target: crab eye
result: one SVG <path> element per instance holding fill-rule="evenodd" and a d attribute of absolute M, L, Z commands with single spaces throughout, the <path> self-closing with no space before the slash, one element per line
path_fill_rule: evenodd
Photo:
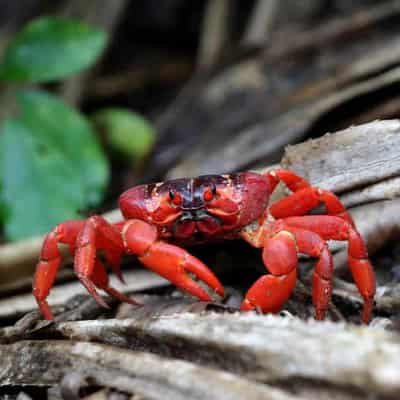
<path fill-rule="evenodd" d="M 169 196 L 173 204 L 179 206 L 182 202 L 182 197 L 179 193 L 175 192 L 169 191 Z"/>
<path fill-rule="evenodd" d="M 203 193 L 203 197 L 205 201 L 211 201 L 216 194 L 216 189 L 215 185 L 212 185 L 212 186 L 205 189 Z"/>

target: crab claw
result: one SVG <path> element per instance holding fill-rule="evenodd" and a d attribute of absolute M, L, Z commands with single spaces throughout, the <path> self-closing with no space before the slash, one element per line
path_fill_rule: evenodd
<path fill-rule="evenodd" d="M 140 262 L 151 270 L 162 276 L 180 288 L 204 301 L 212 301 L 210 295 L 187 274 L 192 273 L 206 284 L 222 297 L 224 294 L 224 288 L 215 275 L 199 260 L 180 247 L 167 243 L 159 239 L 157 229 L 152 225 L 140 220 L 129 220 L 122 229 L 122 235 L 124 244 L 128 253 L 132 253 L 137 255 Z"/>
<path fill-rule="evenodd" d="M 271 274 L 265 275 L 258 279 L 248 291 L 241 305 L 240 309 L 243 311 L 247 311 L 257 309 L 265 313 L 271 312 L 275 313 L 280 311 L 283 305 L 289 297 L 296 283 L 296 268 L 287 274 L 279 276 L 275 276 Z"/>
<path fill-rule="evenodd" d="M 153 243 L 144 255 L 138 258 L 148 268 L 169 280 L 178 287 L 182 289 L 204 301 L 212 301 L 212 297 L 188 275 L 188 272 L 192 273 L 214 290 L 219 296 L 224 296 L 224 288 L 215 275 L 199 260 L 191 255 L 183 249 L 176 246 L 160 241 Z"/>

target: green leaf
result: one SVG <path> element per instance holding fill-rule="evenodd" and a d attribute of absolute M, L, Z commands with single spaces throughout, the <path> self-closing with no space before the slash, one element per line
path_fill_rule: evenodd
<path fill-rule="evenodd" d="M 108 180 L 108 165 L 97 142 L 90 125 L 83 116 L 48 94 L 32 91 L 19 93 L 18 100 L 22 114 L 20 120 L 9 120 L 4 124 L 0 138 L 0 182 L 2 182 L 2 197 L 7 208 L 5 232 L 8 239 L 15 240 L 47 232 L 58 223 L 68 219 L 75 219 L 79 217 L 78 211 L 101 200 Z"/>
<path fill-rule="evenodd" d="M 9 211 L 6 203 L 3 197 L 3 185 L 1 181 L 0 182 L 0 224 L 4 224 L 9 214 Z M 0 146 L 1 144 L 1 135 L 0 137 Z M 1 164 L 1 159 L 0 161 L 0 166 Z M 1 150 L 0 152 L 1 154 Z"/>
<path fill-rule="evenodd" d="M 151 124 L 143 117 L 136 113 L 124 109 L 112 108 L 108 108 L 95 113 L 93 119 L 96 125 L 104 131 L 107 144 L 115 151 L 125 157 L 131 160 L 133 158 L 136 162 L 141 160 L 150 152 L 155 140 L 155 131 Z"/>
<path fill-rule="evenodd" d="M 77 190 L 69 184 L 71 171 L 62 159 L 44 151 L 34 138 L 34 134 L 21 122 L 14 120 L 7 120 L 4 125 L 0 145 L 0 151 L 2 151 L 2 174 L 4 200 L 9 209 L 6 219 L 5 232 L 8 239 L 15 240 L 45 232 L 64 219 L 77 218 L 78 214 L 74 210 L 75 201 L 71 197 L 70 192 Z"/>
<path fill-rule="evenodd" d="M 58 17 L 44 17 L 31 22 L 20 32 L 15 36 L 6 51 L 3 61 L 0 65 L 0 78 L 5 80 L 29 82 L 39 82 L 56 80 L 80 71 L 94 63 L 106 46 L 106 34 L 101 31 L 79 21 L 69 20 Z"/>
<path fill-rule="evenodd" d="M 85 190 L 81 195 L 85 204 L 96 204 L 101 200 L 109 177 L 109 166 L 90 123 L 84 116 L 68 106 L 63 102 L 55 97 L 40 91 L 22 91 L 16 97 L 21 110 L 21 118 L 24 122 L 35 134 L 37 139 L 44 143 L 51 149 L 58 152 L 70 165 L 74 169 L 75 179 L 81 180 Z"/>

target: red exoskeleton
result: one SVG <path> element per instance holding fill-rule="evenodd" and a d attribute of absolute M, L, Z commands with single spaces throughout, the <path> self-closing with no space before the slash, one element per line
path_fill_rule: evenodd
<path fill-rule="evenodd" d="M 93 216 L 85 221 L 67 221 L 59 225 L 47 235 L 43 245 L 33 284 L 33 293 L 45 319 L 53 319 L 52 313 L 46 299 L 53 284 L 61 259 L 58 243 L 67 244 L 74 256 L 75 273 L 91 295 L 102 305 L 108 306 L 95 289 L 101 289 L 120 300 L 136 304 L 136 302 L 110 286 L 105 268 L 97 256 L 97 251 L 101 250 L 114 271 L 121 279 L 120 260 L 124 253 L 135 254 L 143 265 L 167 279 L 180 288 L 204 301 L 211 301 L 210 295 L 189 276 L 188 272 L 192 273 L 220 295 L 224 295 L 223 287 L 217 278 L 203 263 L 180 246 L 229 239 L 243 239 L 253 246 L 262 250 L 262 258 L 268 273 L 260 277 L 248 291 L 241 305 L 242 310 L 258 309 L 264 312 L 278 312 L 289 297 L 296 283 L 298 258 L 298 252 L 318 258 L 312 278 L 312 294 L 316 319 L 323 320 L 331 297 L 333 268 L 332 256 L 325 240 L 348 241 L 348 262 L 353 278 L 364 301 L 362 320 L 367 324 L 371 317 L 375 291 L 375 276 L 367 254 L 366 247 L 349 214 L 340 201 L 332 192 L 311 186 L 307 181 L 287 170 L 276 170 L 263 174 L 248 172 L 225 175 L 211 175 L 188 179 L 180 179 L 134 187 L 121 194 L 119 204 L 125 220 L 118 223 L 110 224 L 100 216 Z M 269 206 L 270 195 L 281 180 L 293 193 Z M 320 204 L 324 204 L 327 215 L 304 215 Z"/>

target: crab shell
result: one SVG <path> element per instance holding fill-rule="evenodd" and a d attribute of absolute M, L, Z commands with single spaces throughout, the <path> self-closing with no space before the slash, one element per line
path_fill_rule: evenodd
<path fill-rule="evenodd" d="M 127 219 L 140 219 L 150 223 L 158 228 L 160 236 L 182 240 L 188 239 L 201 241 L 213 238 L 222 238 L 238 230 L 259 218 L 266 210 L 271 192 L 270 182 L 264 176 L 251 172 L 245 172 L 236 174 L 222 175 L 206 175 L 193 178 L 183 178 L 160 183 L 137 186 L 123 193 L 120 197 L 119 203 L 123 216 Z"/>

